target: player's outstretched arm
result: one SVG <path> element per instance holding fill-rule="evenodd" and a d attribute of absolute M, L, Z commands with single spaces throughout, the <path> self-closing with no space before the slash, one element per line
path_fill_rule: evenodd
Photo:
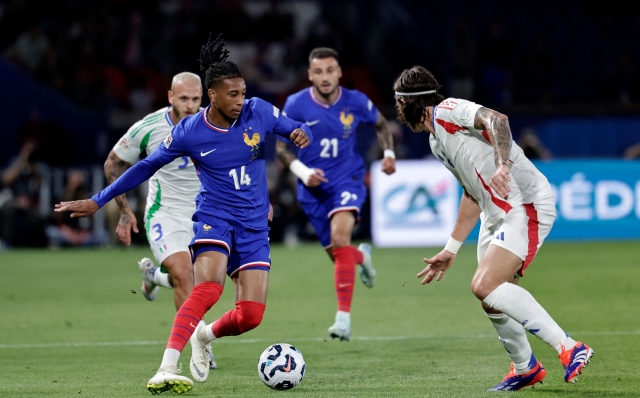
<path fill-rule="evenodd" d="M 120 211 L 119 221 L 116 230 L 116 232 L 119 238 L 125 245 L 129 246 L 131 243 L 131 230 L 138 234 L 137 222 L 136 218 L 129 205 L 125 194 L 122 194 L 114 198 Z M 111 184 L 125 172 L 129 167 L 131 165 L 123 160 L 112 150 L 104 164 L 104 171 L 108 184 Z"/>
<path fill-rule="evenodd" d="M 148 179 L 159 169 L 173 160 L 176 156 L 169 155 L 162 152 L 159 148 L 150 155 L 130 168 L 113 183 L 94 196 L 90 199 L 70 202 L 63 202 L 55 205 L 54 211 L 59 212 L 72 212 L 71 217 L 87 217 L 94 213 L 112 199 L 136 187 Z"/>
<path fill-rule="evenodd" d="M 477 111 L 474 122 L 474 128 L 481 130 L 486 130 L 490 138 L 491 144 L 494 148 L 494 157 L 496 168 L 497 169 L 489 184 L 502 198 L 507 199 L 510 189 L 508 184 L 510 180 L 510 165 L 509 158 L 513 139 L 509 125 L 507 116 L 488 108 L 482 107 Z"/>
<path fill-rule="evenodd" d="M 393 137 L 387 126 L 387 121 L 380 111 L 378 111 L 378 117 L 375 125 L 378 141 L 384 153 L 381 164 L 381 168 L 384 173 L 388 175 L 395 173 L 395 156 L 393 142 Z"/>
<path fill-rule="evenodd" d="M 83 217 L 87 217 L 91 215 L 96 212 L 99 208 L 98 204 L 92 199 L 85 199 L 87 200 L 82 200 L 67 202 L 62 202 L 55 205 L 54 211 L 59 212 L 71 212 L 70 218 Z"/>
<path fill-rule="evenodd" d="M 284 141 L 278 140 L 276 142 L 276 152 L 278 159 L 282 162 L 284 166 L 289 168 L 294 175 L 301 179 L 306 186 L 314 187 L 319 185 L 322 183 L 327 183 L 328 181 L 325 177 L 323 170 L 316 168 L 310 168 L 296 158 L 294 154 L 289 149 L 288 145 Z"/>
<path fill-rule="evenodd" d="M 418 273 L 417 277 L 424 277 L 422 284 L 430 283 L 433 279 L 437 277 L 437 282 L 441 280 L 445 271 L 454 263 L 459 248 L 466 239 L 475 226 L 482 210 L 477 203 L 465 190 L 461 200 L 456 224 L 449 240 L 444 249 L 433 257 L 423 259 L 428 265 L 424 270 Z"/>

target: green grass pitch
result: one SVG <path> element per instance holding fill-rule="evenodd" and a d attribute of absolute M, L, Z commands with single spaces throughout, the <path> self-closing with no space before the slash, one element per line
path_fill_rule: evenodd
<path fill-rule="evenodd" d="M 486 397 L 486 390 L 501 380 L 509 365 L 509 359 L 469 287 L 476 264 L 474 244 L 464 245 L 453 267 L 440 282 L 423 287 L 415 276 L 423 267 L 422 258 L 436 253 L 438 249 L 374 249 L 373 257 L 378 273 L 378 284 L 371 290 L 357 283 L 352 312 L 352 341 L 346 342 L 328 340 L 327 332 L 335 313 L 332 265 L 320 245 L 312 244 L 292 249 L 274 245 L 267 309 L 262 325 L 242 336 L 217 340 L 212 346 L 220 369 L 211 372 L 207 383 L 198 384 L 185 396 L 218 397 L 294 396 L 305 397 Z M 95 250 L 13 251 L 0 254 L 0 396 L 31 397 L 126 397 L 151 396 L 144 386 L 158 368 L 175 312 L 172 293 L 164 288 L 155 302 L 147 302 L 139 291 L 140 277 L 136 262 L 151 252 L 144 248 Z M 521 396 L 640 397 L 640 244 L 636 242 L 611 242 L 603 243 L 546 243 L 521 282 L 571 336 L 592 346 L 597 353 L 576 384 L 566 384 L 555 351 L 530 335 L 534 352 L 549 371 L 544 384 L 517 393 Z M 282 392 L 269 390 L 257 376 L 257 359 L 264 348 L 275 342 L 290 342 L 301 350 L 308 366 L 304 381 L 293 390 Z M 233 306 L 233 287 L 229 279 L 222 299 L 204 318 L 209 323 Z M 189 376 L 190 347 L 180 357 L 184 374 Z"/>

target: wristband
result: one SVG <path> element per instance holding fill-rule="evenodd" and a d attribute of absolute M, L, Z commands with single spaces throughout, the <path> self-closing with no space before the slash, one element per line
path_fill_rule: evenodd
<path fill-rule="evenodd" d="M 384 151 L 383 158 L 389 158 L 394 159 L 396 158 L 395 155 L 394 151 L 390 149 L 385 149 Z"/>
<path fill-rule="evenodd" d="M 298 159 L 295 159 L 289 166 L 290 171 L 299 178 L 300 178 L 305 185 L 307 185 L 309 180 L 310 176 L 314 174 L 315 170 L 308 167 Z"/>
<path fill-rule="evenodd" d="M 463 242 L 458 241 L 451 237 L 450 237 L 444 248 L 444 250 L 446 250 L 452 253 L 453 254 L 457 254 L 458 250 L 462 246 Z"/>

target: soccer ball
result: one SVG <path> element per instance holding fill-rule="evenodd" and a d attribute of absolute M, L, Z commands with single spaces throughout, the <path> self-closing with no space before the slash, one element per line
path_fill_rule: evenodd
<path fill-rule="evenodd" d="M 295 347 L 289 344 L 283 343 L 278 343 L 270 346 L 265 349 L 260 357 L 258 364 L 258 374 L 260 378 L 268 387 L 278 390 L 288 390 L 298 385 L 302 380 L 304 376 L 306 367 L 304 359 L 300 351 Z"/>

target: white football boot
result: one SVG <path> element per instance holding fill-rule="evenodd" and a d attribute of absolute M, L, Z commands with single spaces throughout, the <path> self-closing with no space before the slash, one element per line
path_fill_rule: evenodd
<path fill-rule="evenodd" d="M 371 253 L 372 249 L 371 244 L 363 243 L 358 246 L 358 250 L 362 252 L 364 259 L 362 264 L 358 264 L 357 269 L 361 280 L 365 286 L 369 288 L 373 287 L 376 281 L 376 271 L 374 267 L 373 268 Z"/>
<path fill-rule="evenodd" d="M 155 266 L 151 259 L 145 257 L 138 262 L 139 268 L 142 273 L 143 279 L 141 289 L 145 298 L 149 301 L 154 301 L 160 289 L 160 286 L 153 283 L 153 276 L 155 272 L 160 272 L 159 268 Z"/>
<path fill-rule="evenodd" d="M 350 313 L 342 311 L 338 311 L 335 318 L 335 322 L 328 330 L 329 334 L 331 338 L 338 338 L 342 341 L 349 341 L 351 336 L 350 323 Z"/>
<path fill-rule="evenodd" d="M 193 378 L 198 382 L 203 382 L 207 380 L 211 364 L 210 359 L 211 349 L 209 344 L 205 343 L 203 344 L 198 337 L 200 331 L 206 326 L 205 322 L 201 320 L 192 335 L 190 339 L 192 350 L 192 354 L 190 362 L 190 370 Z"/>
<path fill-rule="evenodd" d="M 178 375 L 181 371 L 173 367 L 166 369 L 159 369 L 157 373 L 148 381 L 147 388 L 152 394 L 156 395 L 166 391 L 170 391 L 179 394 L 189 392 L 193 387 L 193 383 L 189 378 Z"/>

